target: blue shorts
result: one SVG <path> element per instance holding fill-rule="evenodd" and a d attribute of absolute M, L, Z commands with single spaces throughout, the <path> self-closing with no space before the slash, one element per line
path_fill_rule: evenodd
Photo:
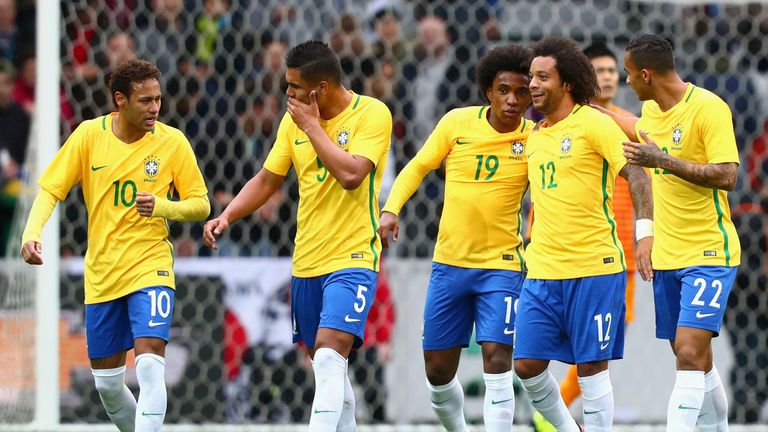
<path fill-rule="evenodd" d="M 711 266 L 696 266 L 675 270 L 655 270 L 653 282 L 656 320 L 656 338 L 674 340 L 677 327 L 689 327 L 710 330 L 718 337 L 725 309 L 737 272 L 737 267 Z"/>
<path fill-rule="evenodd" d="M 437 263 L 433 263 L 423 314 L 424 323 L 422 339 L 423 350 L 442 350 L 461 346 L 468 347 L 474 325 L 476 329 L 476 340 L 480 343 L 485 341 L 499 343 L 512 346 L 514 342 L 514 331 L 516 309 L 523 281 L 522 273 L 508 270 L 468 269 Z"/>
<path fill-rule="evenodd" d="M 525 279 L 521 293 L 516 324 L 517 337 L 514 348 L 514 359 L 524 359 L 558 360 L 565 363 L 576 364 L 623 358 L 624 343 L 626 272 L 613 274 L 562 280 Z"/>
<path fill-rule="evenodd" d="M 109 357 L 113 355 L 133 348 L 135 339 L 146 337 L 159 338 L 168 342 L 175 301 L 175 290 L 165 286 L 154 286 L 141 289 L 123 297 L 108 302 L 85 305 L 86 340 L 89 359 L 97 359 Z"/>
<path fill-rule="evenodd" d="M 354 347 L 359 348 L 363 343 L 365 325 L 369 311 L 374 300 L 378 277 L 378 273 L 369 269 L 351 268 L 316 277 L 306 278 L 293 277 L 291 285 L 292 292 L 291 305 L 293 324 L 293 343 L 302 341 L 310 348 L 314 348 L 318 328 L 329 328 L 346 332 L 355 335 Z"/>

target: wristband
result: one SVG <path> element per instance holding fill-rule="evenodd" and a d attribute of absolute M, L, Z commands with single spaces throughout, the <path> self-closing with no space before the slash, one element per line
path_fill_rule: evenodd
<path fill-rule="evenodd" d="M 646 237 L 650 237 L 654 236 L 653 229 L 653 220 L 649 219 L 637 219 L 635 226 L 635 230 L 636 240 L 638 241 Z"/>

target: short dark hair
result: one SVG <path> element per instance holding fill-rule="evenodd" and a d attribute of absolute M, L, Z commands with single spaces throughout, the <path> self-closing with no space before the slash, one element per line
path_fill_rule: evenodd
<path fill-rule="evenodd" d="M 115 67 L 109 78 L 109 86 L 112 94 L 113 102 L 117 107 L 115 95 L 116 91 L 122 93 L 129 99 L 133 88 L 133 83 L 140 83 L 150 79 L 160 80 L 161 73 L 156 66 L 147 61 L 139 59 L 131 59 Z"/>
<path fill-rule="evenodd" d="M 327 44 L 321 41 L 314 40 L 310 40 L 295 46 L 288 51 L 286 58 L 286 66 L 289 68 L 295 68 L 299 69 L 301 78 L 312 83 L 316 83 L 323 80 L 331 81 L 336 84 L 340 84 L 342 71 L 339 60 Z"/>
<path fill-rule="evenodd" d="M 601 42 L 596 42 L 584 48 L 583 52 L 589 60 L 600 57 L 611 57 L 613 60 L 618 62 L 617 56 L 615 54 L 605 43 Z"/>
<path fill-rule="evenodd" d="M 648 69 L 660 72 L 667 72 L 675 70 L 675 62 L 674 55 L 671 43 L 661 36 L 648 34 L 639 34 L 631 39 L 626 49 L 634 66 L 640 69 Z"/>
<path fill-rule="evenodd" d="M 599 88 L 594 70 L 589 59 L 580 49 L 578 45 L 573 39 L 561 37 L 547 37 L 534 43 L 531 47 L 536 57 L 553 57 L 556 61 L 556 68 L 562 82 L 570 85 L 572 96 L 575 102 L 584 105 L 599 94 Z"/>
<path fill-rule="evenodd" d="M 477 66 L 477 82 L 483 95 L 492 87 L 493 81 L 498 73 L 504 71 L 519 73 L 528 76 L 530 69 L 530 65 L 533 55 L 531 50 L 516 44 L 510 43 L 494 48 L 481 59 Z"/>

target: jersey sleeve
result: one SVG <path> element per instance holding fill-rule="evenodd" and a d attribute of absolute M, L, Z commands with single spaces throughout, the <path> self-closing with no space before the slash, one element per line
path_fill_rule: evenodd
<path fill-rule="evenodd" d="M 60 201 L 64 200 L 71 188 L 80 182 L 82 178 L 83 164 L 87 158 L 85 154 L 86 150 L 86 141 L 88 136 L 87 129 L 88 122 L 85 122 L 76 128 L 57 153 L 54 158 L 38 181 L 38 184 Z"/>
<path fill-rule="evenodd" d="M 292 120 L 287 112 L 286 112 L 281 121 L 277 133 L 275 142 L 264 163 L 264 168 L 275 174 L 286 177 L 292 165 L 292 157 L 288 133 Z"/>
<path fill-rule="evenodd" d="M 370 108 L 361 124 L 360 130 L 356 131 L 354 139 L 349 147 L 349 154 L 354 155 L 361 156 L 369 160 L 376 166 L 385 158 L 390 144 L 392 131 L 392 117 L 390 112 L 386 105 L 377 101 Z"/>
<path fill-rule="evenodd" d="M 175 162 L 173 182 L 175 189 L 178 191 L 180 199 L 183 200 L 193 197 L 202 197 L 206 196 L 208 192 L 191 145 L 185 136 L 180 131 L 177 138 L 179 148 L 178 153 L 179 159 Z"/>
<path fill-rule="evenodd" d="M 697 121 L 700 128 L 701 137 L 704 144 L 708 163 L 712 164 L 733 162 L 739 164 L 739 159 L 732 119 L 732 115 L 730 109 L 726 103 L 721 100 L 715 100 L 704 103 L 699 113 Z"/>
<path fill-rule="evenodd" d="M 449 113 L 440 121 L 423 146 L 397 177 L 393 185 L 383 211 L 398 214 L 407 200 L 415 193 L 424 177 L 431 171 L 438 168 L 451 150 L 453 143 L 452 137 L 454 126 Z"/>
<path fill-rule="evenodd" d="M 611 118 L 604 114 L 597 113 L 595 121 L 590 121 L 590 137 L 594 147 L 594 150 L 606 160 L 614 173 L 618 174 L 627 163 L 623 153 L 623 142 L 628 140 L 628 138 L 617 124 Z"/>

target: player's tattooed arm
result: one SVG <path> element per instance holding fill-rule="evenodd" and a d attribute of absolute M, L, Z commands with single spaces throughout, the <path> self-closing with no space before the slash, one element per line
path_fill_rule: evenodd
<path fill-rule="evenodd" d="M 624 142 L 624 153 L 629 163 L 650 168 L 658 168 L 689 182 L 704 187 L 732 191 L 736 185 L 738 165 L 733 162 L 714 164 L 705 164 L 695 163 L 679 159 L 662 152 L 653 140 L 648 137 L 643 130 L 639 132 L 645 143 L 631 142 Z"/>
<path fill-rule="evenodd" d="M 627 163 L 618 174 L 628 181 L 630 194 L 635 212 L 636 219 L 653 219 L 653 205 L 651 184 L 649 176 L 642 167 Z"/>

